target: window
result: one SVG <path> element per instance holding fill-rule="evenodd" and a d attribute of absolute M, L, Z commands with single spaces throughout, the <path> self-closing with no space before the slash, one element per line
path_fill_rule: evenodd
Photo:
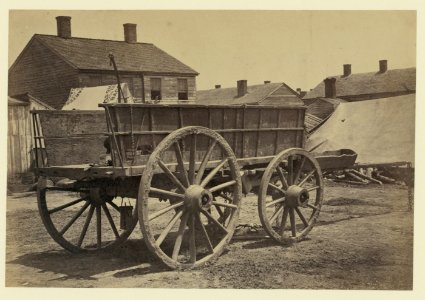
<path fill-rule="evenodd" d="M 178 86 L 178 100 L 188 100 L 188 84 L 187 79 L 179 79 L 177 80 Z"/>
<path fill-rule="evenodd" d="M 154 100 L 160 100 L 162 99 L 161 94 L 161 78 L 150 78 L 151 92 L 151 99 Z"/>

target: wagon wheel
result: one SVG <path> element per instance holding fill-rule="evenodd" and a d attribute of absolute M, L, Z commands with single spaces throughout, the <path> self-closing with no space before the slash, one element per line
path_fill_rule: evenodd
<path fill-rule="evenodd" d="M 143 236 L 148 248 L 165 264 L 174 269 L 186 269 L 200 266 L 217 258 L 222 252 L 233 236 L 239 213 L 242 183 L 235 155 L 223 137 L 208 128 L 198 127 L 186 127 L 175 131 L 169 135 L 159 144 L 151 155 L 142 176 L 138 198 L 138 214 Z M 159 181 L 155 174 L 159 172 L 165 174 L 168 188 L 171 184 L 173 188 L 163 189 L 164 179 Z M 231 191 L 231 198 L 225 199 L 220 196 L 225 191 Z M 177 163 L 166 165 L 165 160 Z M 159 201 L 154 198 L 165 199 L 168 201 Z M 231 211 L 226 217 L 224 211 Z"/>
<path fill-rule="evenodd" d="M 80 189 L 52 187 L 47 187 L 45 183 L 46 178 L 40 178 L 38 183 L 37 196 L 39 213 L 46 229 L 52 238 L 65 249 L 73 253 L 88 252 L 94 252 L 117 246 L 126 241 L 137 223 L 137 211 L 135 207 L 136 199 L 125 199 L 127 205 L 133 207 L 131 214 L 127 219 L 127 224 L 124 226 L 120 226 L 120 219 L 119 206 L 122 199 L 104 195 L 103 196 L 100 188 Z"/>
<path fill-rule="evenodd" d="M 283 151 L 274 158 L 269 164 L 263 175 L 259 191 L 258 207 L 260 220 L 265 230 L 272 238 L 280 243 L 286 243 L 292 241 L 298 241 L 304 238 L 313 227 L 320 212 L 323 196 L 323 181 L 320 167 L 315 158 L 309 153 L 303 149 L 292 148 Z"/>

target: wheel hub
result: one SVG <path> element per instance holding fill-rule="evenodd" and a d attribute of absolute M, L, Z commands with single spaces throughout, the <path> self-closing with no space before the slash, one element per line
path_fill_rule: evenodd
<path fill-rule="evenodd" d="M 300 187 L 296 185 L 293 185 L 288 188 L 286 196 L 286 200 L 285 202 L 287 206 L 292 207 L 299 207 L 297 206 L 305 207 L 307 204 L 309 199 L 309 195 L 308 191 L 304 188 Z"/>
<path fill-rule="evenodd" d="M 204 209 L 208 209 L 211 207 L 213 198 L 212 193 L 208 190 L 204 189 L 202 186 L 198 185 L 192 185 L 187 188 L 185 195 L 185 205 L 189 208 L 194 209 L 192 210 Z"/>

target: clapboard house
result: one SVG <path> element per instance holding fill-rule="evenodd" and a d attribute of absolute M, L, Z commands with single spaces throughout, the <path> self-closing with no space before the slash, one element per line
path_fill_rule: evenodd
<path fill-rule="evenodd" d="M 343 75 L 331 76 L 326 78 L 302 98 L 306 105 L 310 105 L 318 98 L 326 98 L 330 99 L 337 98 L 351 102 L 392 97 L 397 96 L 411 94 L 416 92 L 416 68 L 392 69 L 388 69 L 388 64 L 387 60 L 379 60 L 379 69 L 373 72 L 359 73 L 352 74 L 350 64 L 343 65 Z"/>
<path fill-rule="evenodd" d="M 196 103 L 202 104 L 233 105 L 239 104 L 262 105 L 300 106 L 304 105 L 298 93 L 284 83 L 271 83 L 270 81 L 266 81 L 262 84 L 248 86 L 247 80 L 238 80 L 236 87 L 222 88 L 221 85 L 216 85 L 214 89 L 204 90 L 197 91 L 197 96 Z"/>
<path fill-rule="evenodd" d="M 136 24 L 124 24 L 124 41 L 120 41 L 72 37 L 71 32 L 71 17 L 59 16 L 57 20 L 57 35 L 51 35 L 35 34 L 31 39 L 9 70 L 9 95 L 29 93 L 56 109 L 60 109 L 67 99 L 71 88 L 116 84 L 117 80 L 113 68 L 110 64 L 109 53 L 114 55 L 121 81 L 128 84 L 130 90 L 136 101 L 140 102 L 159 101 L 186 101 L 194 100 L 196 96 L 196 80 L 197 72 L 151 43 L 142 43 L 137 41 Z"/>

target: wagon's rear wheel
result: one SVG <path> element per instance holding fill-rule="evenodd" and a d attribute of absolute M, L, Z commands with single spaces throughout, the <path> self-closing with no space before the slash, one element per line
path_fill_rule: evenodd
<path fill-rule="evenodd" d="M 175 131 L 162 140 L 150 157 L 142 176 L 139 190 L 138 203 L 138 214 L 143 236 L 148 248 L 165 264 L 169 267 L 183 269 L 197 267 L 213 260 L 219 256 L 230 241 L 234 232 L 239 213 L 242 183 L 235 155 L 223 137 L 208 128 L 198 127 L 186 127 Z"/>
<path fill-rule="evenodd" d="M 125 203 L 132 208 L 124 226 L 120 226 L 120 206 L 122 199 L 109 196 L 102 194 L 102 190 L 98 188 L 85 188 L 78 189 L 72 188 L 50 187 L 46 186 L 44 177 L 39 179 L 37 194 L 39 213 L 46 229 L 52 238 L 64 248 L 73 253 L 88 252 L 94 252 L 117 246 L 124 242 L 129 236 L 137 223 L 137 211 L 135 207 L 136 199 L 124 199 Z"/>
<path fill-rule="evenodd" d="M 313 227 L 320 212 L 323 196 L 323 181 L 320 167 L 315 158 L 308 152 L 302 149 L 292 148 L 283 151 L 274 158 L 269 164 L 263 175 L 259 191 L 258 208 L 261 222 L 265 230 L 272 238 L 280 243 L 285 243 L 291 241 L 298 241 L 304 238 Z"/>

